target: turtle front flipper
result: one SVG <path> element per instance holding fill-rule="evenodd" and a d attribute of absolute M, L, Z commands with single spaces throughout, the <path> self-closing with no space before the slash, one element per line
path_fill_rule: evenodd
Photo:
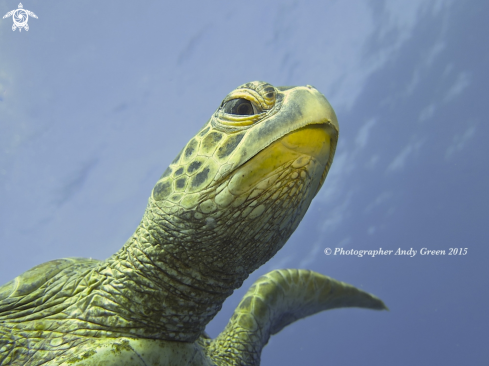
<path fill-rule="evenodd" d="M 279 332 L 286 326 L 297 320 L 324 310 L 345 307 L 357 307 L 378 310 L 388 310 L 380 299 L 355 287 L 309 270 L 286 269 L 272 271 L 258 279 L 250 288 L 236 309 L 233 316 L 224 330 L 217 338 L 208 344 L 207 354 L 218 365 L 260 365 L 261 350 L 267 343 L 270 336 Z"/>

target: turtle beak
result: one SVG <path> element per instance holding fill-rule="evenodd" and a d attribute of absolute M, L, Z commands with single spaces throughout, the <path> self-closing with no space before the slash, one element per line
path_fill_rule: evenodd
<path fill-rule="evenodd" d="M 316 163 L 316 167 L 308 172 L 314 177 L 318 176 L 318 187 L 314 195 L 319 191 L 325 180 L 334 157 L 339 134 L 339 126 L 335 112 L 325 97 L 313 86 L 308 85 L 304 87 L 290 87 L 286 86 L 276 88 L 286 95 L 290 93 L 301 93 L 300 97 L 296 99 L 301 100 L 300 107 L 296 108 L 302 112 L 299 114 L 308 116 L 305 126 L 296 130 L 291 132 L 282 138 L 282 142 L 291 149 L 298 151 L 311 156 Z"/>

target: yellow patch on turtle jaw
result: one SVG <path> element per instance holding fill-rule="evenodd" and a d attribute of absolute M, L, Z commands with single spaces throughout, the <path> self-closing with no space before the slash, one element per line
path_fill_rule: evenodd
<path fill-rule="evenodd" d="M 335 146 L 332 146 L 332 140 L 334 144 L 337 138 L 337 132 L 332 128 L 327 125 L 320 124 L 309 125 L 291 133 L 285 136 L 281 139 L 282 143 L 289 148 L 296 151 L 300 151 L 312 158 L 315 164 L 309 164 L 307 169 L 312 178 L 319 177 L 319 183 L 314 195 L 318 192 L 325 180 L 334 155 Z"/>
<path fill-rule="evenodd" d="M 287 148 L 293 151 L 301 153 L 310 156 L 322 165 L 326 165 L 329 159 L 330 153 L 330 145 L 331 137 L 325 124 L 313 124 L 299 129 L 288 134 L 278 140 Z"/>
<path fill-rule="evenodd" d="M 330 144 L 331 138 L 326 125 L 322 124 L 309 125 L 292 132 L 280 138 L 265 148 L 233 173 L 228 186 L 229 190 L 232 194 L 237 195 L 246 192 L 254 187 L 267 176 L 278 170 L 285 164 L 291 164 L 295 168 L 300 168 L 304 167 L 308 174 L 310 179 L 317 182 L 319 190 L 323 174 L 327 168 L 328 162 L 330 158 Z"/>

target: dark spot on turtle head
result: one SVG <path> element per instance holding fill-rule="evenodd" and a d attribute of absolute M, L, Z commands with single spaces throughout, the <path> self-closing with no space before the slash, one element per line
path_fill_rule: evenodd
<path fill-rule="evenodd" d="M 177 176 L 181 175 L 183 173 L 184 169 L 182 166 L 181 168 L 180 168 L 176 170 L 174 175 Z"/>
<path fill-rule="evenodd" d="M 205 136 L 202 142 L 202 146 L 205 151 L 206 152 L 213 151 L 213 149 L 222 138 L 222 134 L 214 131 Z"/>
<path fill-rule="evenodd" d="M 176 201 L 180 200 L 182 196 L 183 195 L 177 194 L 175 196 L 174 194 L 171 198 L 171 200 Z"/>
<path fill-rule="evenodd" d="M 270 86 L 269 86 L 263 90 L 268 93 L 273 93 L 275 91 L 274 87 Z"/>
<path fill-rule="evenodd" d="M 187 158 L 191 156 L 194 152 L 196 148 L 197 144 L 197 141 L 193 139 L 187 144 L 187 146 L 185 150 L 185 155 Z"/>
<path fill-rule="evenodd" d="M 206 127 L 206 128 L 202 130 L 199 134 L 199 136 L 203 136 L 209 131 L 210 127 Z"/>
<path fill-rule="evenodd" d="M 218 159 L 222 159 L 230 155 L 236 148 L 237 147 L 244 136 L 244 132 L 239 134 L 233 135 L 224 142 L 222 146 L 220 146 L 217 152 Z"/>
<path fill-rule="evenodd" d="M 187 170 L 189 172 L 187 173 L 192 173 L 200 168 L 202 164 L 202 162 L 198 161 L 193 161 L 189 166 Z"/>
<path fill-rule="evenodd" d="M 161 180 L 161 179 L 166 177 L 170 175 L 172 172 L 172 170 L 169 166 L 164 172 L 159 179 Z"/>
<path fill-rule="evenodd" d="M 196 175 L 193 179 L 192 183 L 192 187 L 198 187 L 203 184 L 207 180 L 210 170 L 207 166 L 205 169 Z"/>
<path fill-rule="evenodd" d="M 180 158 L 183 151 L 183 149 L 182 149 L 172 162 L 172 164 L 174 164 L 178 162 Z"/>
<path fill-rule="evenodd" d="M 270 99 L 274 96 L 274 93 L 272 92 L 267 94 L 266 93 L 266 97 Z"/>
<path fill-rule="evenodd" d="M 186 178 L 184 177 L 185 178 L 181 178 L 176 181 L 176 187 L 180 189 L 184 188 L 186 183 Z"/>
<path fill-rule="evenodd" d="M 156 201 L 159 201 L 164 199 L 169 196 L 172 191 L 171 182 L 165 181 L 161 182 L 158 182 L 155 186 L 153 190 L 153 196 Z"/>

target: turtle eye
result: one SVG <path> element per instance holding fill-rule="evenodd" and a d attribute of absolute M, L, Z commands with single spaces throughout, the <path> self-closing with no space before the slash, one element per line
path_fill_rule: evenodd
<path fill-rule="evenodd" d="M 223 110 L 225 113 L 237 115 L 253 115 L 258 113 L 254 106 L 249 100 L 241 98 L 233 99 L 226 102 L 223 107 Z"/>

